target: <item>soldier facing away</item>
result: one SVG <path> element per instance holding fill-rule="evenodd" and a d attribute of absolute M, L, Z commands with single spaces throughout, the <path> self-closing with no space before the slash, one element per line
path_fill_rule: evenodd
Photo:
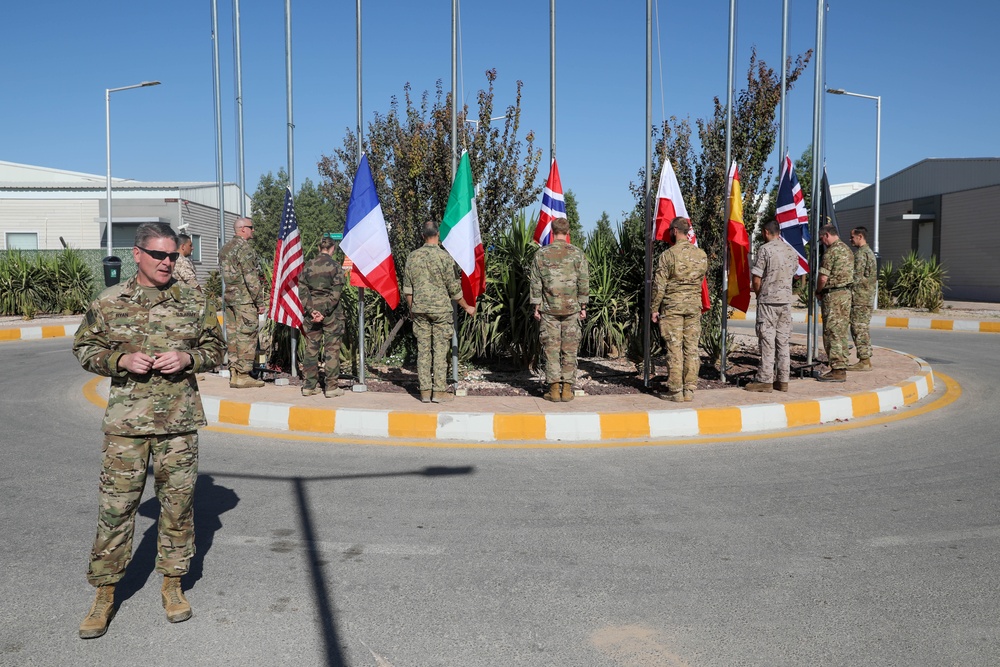
<path fill-rule="evenodd" d="M 302 396 L 309 396 L 317 393 L 320 357 L 325 354 L 325 382 L 324 395 L 328 398 L 343 395 L 337 384 L 340 373 L 340 348 L 345 329 L 345 319 L 341 296 L 345 281 L 345 274 L 342 264 L 333 257 L 337 247 L 337 242 L 328 236 L 320 240 L 318 256 L 306 263 L 298 279 L 299 294 L 304 314 L 301 330 L 304 339 Z"/>
<path fill-rule="evenodd" d="M 100 479 L 98 524 L 87 577 L 97 589 L 95 600 L 79 629 L 81 639 L 103 636 L 114 613 L 114 590 L 131 558 L 135 515 L 141 499 L 150 458 L 153 465 L 156 495 L 160 502 L 156 571 L 164 576 L 160 595 L 170 623 L 190 619 L 191 609 L 180 584 L 195 552 L 193 502 L 198 464 L 198 428 L 207 425 L 195 375 L 221 364 L 225 345 L 215 312 L 209 308 L 206 297 L 171 278 L 178 251 L 175 233 L 164 223 L 144 223 L 137 229 L 133 251 L 138 275 L 103 292 L 89 307 L 75 335 L 73 350 L 85 370 L 112 378 L 104 421 L 103 467 Z"/>
<path fill-rule="evenodd" d="M 850 318 L 851 334 L 854 340 L 858 358 L 858 362 L 847 369 L 853 371 L 870 371 L 872 351 L 870 339 L 870 327 L 878 278 L 877 259 L 867 242 L 868 230 L 864 226 L 852 229 L 851 236 L 852 245 L 857 248 L 854 259 L 854 277 Z"/>
<path fill-rule="evenodd" d="M 253 220 L 243 217 L 234 221 L 234 237 L 227 242 L 220 253 L 220 264 L 225 284 L 225 317 L 230 377 L 230 386 L 236 388 L 262 387 L 264 383 L 250 376 L 257 345 L 259 322 L 258 316 L 266 312 L 269 301 L 269 288 L 258 258 L 249 242 L 254 236 Z"/>
<path fill-rule="evenodd" d="M 422 229 L 423 246 L 408 254 L 404 273 L 403 290 L 411 316 L 418 349 L 417 367 L 421 401 L 438 403 L 454 401 L 454 395 L 447 392 L 447 359 L 453 332 L 453 316 L 452 301 L 457 302 L 470 316 L 475 314 L 475 307 L 468 305 L 463 296 L 458 266 L 447 250 L 440 246 L 438 226 L 428 221 Z"/>
<path fill-rule="evenodd" d="M 794 249 L 781 238 L 780 225 L 777 220 L 769 220 L 762 229 L 767 242 L 759 248 L 751 273 L 753 290 L 757 296 L 756 329 L 761 359 L 755 382 L 748 383 L 744 388 L 749 391 L 770 393 L 774 389 L 787 392 L 790 367 L 791 304 L 793 299 L 792 283 L 798 264 L 798 256 Z"/>
<path fill-rule="evenodd" d="M 563 217 L 552 221 L 552 242 L 536 251 L 530 270 L 530 303 L 534 306 L 533 317 L 540 322 L 540 339 L 545 365 L 545 378 L 550 391 L 542 397 L 554 402 L 574 400 L 573 388 L 577 367 L 577 357 L 581 339 L 582 322 L 586 316 L 586 307 L 589 297 L 589 268 L 587 259 L 583 251 L 569 243 L 569 221 Z"/>
<path fill-rule="evenodd" d="M 194 289 L 201 291 L 201 287 L 198 281 L 196 271 L 193 263 L 190 258 L 193 251 L 193 244 L 190 236 L 186 234 L 178 234 L 178 247 L 179 255 L 174 267 L 173 273 L 173 277 L 180 282 Z"/>
<path fill-rule="evenodd" d="M 669 231 L 672 241 L 671 247 L 659 256 L 655 273 L 651 306 L 651 320 L 659 324 L 660 332 L 666 343 L 668 363 L 667 393 L 659 398 L 676 402 L 693 401 L 700 366 L 699 345 L 701 330 L 701 284 L 707 272 L 707 254 L 688 240 L 689 220 L 677 216 L 670 224 Z"/>
<path fill-rule="evenodd" d="M 817 294 L 822 299 L 823 338 L 831 370 L 817 379 L 824 382 L 845 382 L 848 357 L 850 315 L 852 298 L 851 293 L 854 275 L 854 259 L 850 248 L 840 239 L 836 226 L 829 224 L 820 227 L 820 240 L 826 247 L 817 282 Z"/>

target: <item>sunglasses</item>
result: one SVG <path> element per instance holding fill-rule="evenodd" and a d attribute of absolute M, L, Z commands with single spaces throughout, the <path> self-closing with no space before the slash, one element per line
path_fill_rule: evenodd
<path fill-rule="evenodd" d="M 172 262 L 176 262 L 179 256 L 180 252 L 167 252 L 155 250 L 149 250 L 140 246 L 134 246 L 157 261 L 162 261 L 168 259 Z"/>

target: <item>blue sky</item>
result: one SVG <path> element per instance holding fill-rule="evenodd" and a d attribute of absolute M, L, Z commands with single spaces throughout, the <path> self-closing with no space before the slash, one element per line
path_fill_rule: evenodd
<path fill-rule="evenodd" d="M 105 171 L 104 89 L 158 78 L 164 85 L 112 94 L 113 176 L 141 180 L 212 181 L 216 173 L 209 0 L 162 3 L 109 1 L 97 3 L 39 0 L 5 7 L 5 34 L 0 43 L 0 160 L 101 174 Z M 882 177 L 927 157 L 1000 156 L 1000 75 L 996 72 L 995 29 L 1000 17 L 997 3 L 963 3 L 955 9 L 925 0 L 833 0 L 828 15 L 826 86 L 882 97 Z M 575 191 L 586 228 L 606 210 L 614 220 L 634 204 L 627 187 L 645 161 L 645 3 L 640 1 L 557 0 L 557 151 L 564 188 Z M 315 162 L 341 143 L 345 128 L 355 125 L 354 1 L 292 0 L 296 181 L 319 180 Z M 464 99 L 473 103 L 487 68 L 497 68 L 496 103 L 501 108 L 513 101 L 516 79 L 524 82 L 522 127 L 534 130 L 544 154 L 540 180 L 546 175 L 549 140 L 548 1 L 508 0 L 500 4 L 466 0 L 461 9 Z M 364 114 L 385 110 L 407 81 L 418 91 L 433 88 L 438 78 L 450 85 L 450 2 L 363 0 Z M 695 119 L 711 113 L 713 95 L 725 96 L 728 1 L 687 3 L 659 1 L 659 20 L 663 89 L 658 68 L 654 73 L 654 122 L 671 115 Z M 285 166 L 284 1 L 242 2 L 246 174 L 251 193 L 262 173 Z M 826 158 L 832 182 L 874 180 L 875 103 L 827 95 L 826 100 Z M 780 60 L 780 0 L 744 1 L 738 9 L 737 88 L 741 84 L 752 45 L 771 64 Z M 232 3 L 219 0 L 225 179 L 236 180 Z M 789 97 L 789 149 L 796 158 L 812 139 L 813 65 Z M 790 54 L 815 47 L 815 3 L 792 0 Z"/>

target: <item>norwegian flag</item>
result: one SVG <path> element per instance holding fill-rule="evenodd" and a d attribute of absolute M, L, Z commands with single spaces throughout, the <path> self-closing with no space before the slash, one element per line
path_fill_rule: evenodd
<path fill-rule="evenodd" d="M 302 250 L 290 187 L 286 193 L 275 253 L 273 272 L 273 285 L 268 316 L 271 320 L 293 327 L 301 326 L 303 319 L 303 311 L 298 292 L 297 281 L 303 266 Z"/>
<path fill-rule="evenodd" d="M 778 188 L 777 199 L 776 218 L 780 225 L 782 238 L 796 251 L 799 257 L 799 265 L 796 271 L 796 275 L 804 275 L 808 273 L 809 269 L 804 243 L 809 241 L 808 225 L 809 219 L 804 203 L 804 198 L 790 158 L 787 153 L 784 159 Z"/>
<path fill-rule="evenodd" d="M 551 225 L 553 220 L 561 218 L 566 220 L 567 216 L 565 202 L 556 160 L 553 158 L 549 175 L 543 190 L 541 208 L 533 238 L 541 247 L 551 243 Z"/>

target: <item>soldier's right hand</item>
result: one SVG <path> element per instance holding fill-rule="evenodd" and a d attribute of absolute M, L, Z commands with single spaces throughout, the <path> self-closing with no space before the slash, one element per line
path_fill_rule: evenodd
<path fill-rule="evenodd" d="M 474 316 L 476 311 L 476 307 L 471 305 L 466 305 L 464 309 L 466 313 L 470 316 Z"/>
<path fill-rule="evenodd" d="M 659 315 L 659 313 L 655 311 L 654 310 L 651 314 L 651 319 L 653 323 L 658 323 Z"/>
<path fill-rule="evenodd" d="M 126 354 L 119 358 L 118 363 L 119 368 L 124 369 L 132 373 L 142 375 L 149 373 L 154 362 L 154 358 L 142 352 L 134 352 L 136 353 Z"/>

